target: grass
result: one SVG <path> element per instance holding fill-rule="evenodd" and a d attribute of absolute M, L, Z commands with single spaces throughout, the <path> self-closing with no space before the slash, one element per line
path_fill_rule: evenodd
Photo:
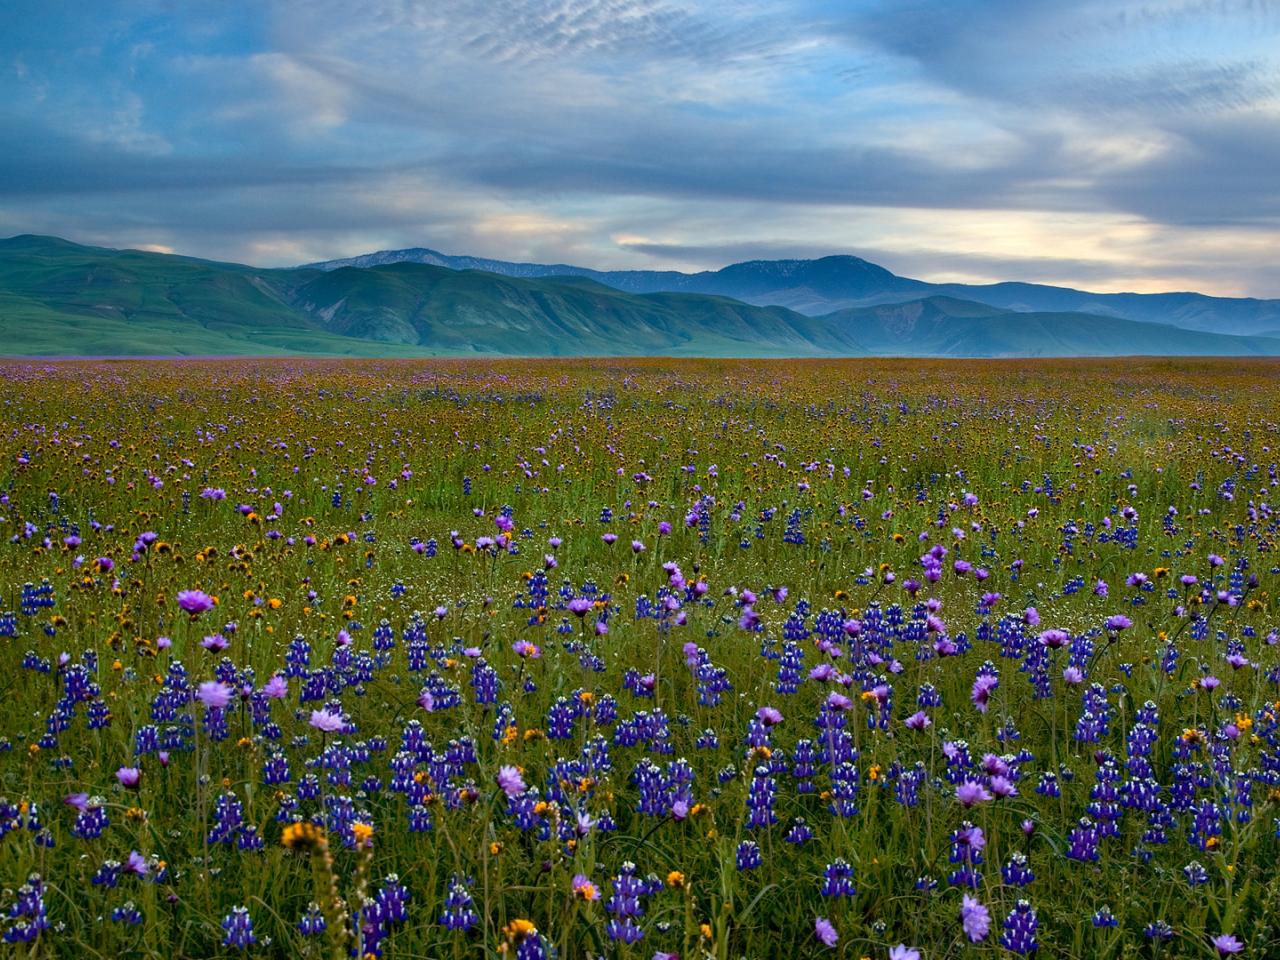
<path fill-rule="evenodd" d="M 1002 924 L 1024 898 L 1035 912 L 1040 957 L 1217 957 L 1212 937 L 1234 935 L 1253 958 L 1277 955 L 1277 810 L 1276 522 L 1265 492 L 1274 481 L 1280 364 L 1269 361 L 582 361 L 220 359 L 6 363 L 0 517 L 0 906 L 14 957 L 336 956 L 365 951 L 390 958 L 531 956 L 554 947 L 560 957 L 886 957 L 900 943 L 930 959 L 1008 956 Z M 984 832 L 977 886 L 953 885 L 955 837 L 967 821 Z M 630 862 L 643 885 L 638 944 L 612 938 Z M 1005 770 L 1017 794 L 962 807 L 955 789 Z M 959 921 L 964 892 L 991 911 L 990 934 L 971 943 Z M 823 896 L 824 872 L 839 859 L 852 867 L 853 896 Z M 239 948 L 222 924 L 244 908 L 257 943 Z M 1082 818 L 1116 825 L 1082 861 Z M 469 931 L 442 925 L 451 895 L 476 915 Z M 214 608 L 189 616 L 176 601 L 188 589 L 217 598 Z M 208 709 L 195 692 L 212 681 L 227 684 L 228 707 Z M 297 927 L 314 901 L 330 931 L 307 937 Z M 497 777 L 515 766 L 528 789 L 509 799 Z M 1001 873 L 1022 856 L 1035 879 L 1021 886 Z M 973 690 L 982 674 L 999 679 L 982 711 Z M 345 718 L 334 734 L 312 725 L 319 709 Z M 284 841 L 296 822 L 315 823 L 316 839 Z M 819 916 L 839 933 L 830 950 L 814 936 Z M 579 874 L 603 893 L 599 901 L 574 895 Z M 937 583 L 921 556 L 945 548 Z M 1040 635 L 1065 630 L 1065 647 L 1047 652 Z M 275 675 L 288 679 L 282 700 L 263 692 Z M 120 783 L 120 767 L 141 770 L 136 790 Z M 946 759 L 963 740 L 968 764 Z M 1089 922 L 1106 907 L 1118 926 Z"/>

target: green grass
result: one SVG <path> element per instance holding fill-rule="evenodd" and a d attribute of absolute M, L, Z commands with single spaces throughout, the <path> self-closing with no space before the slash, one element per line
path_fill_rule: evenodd
<path fill-rule="evenodd" d="M 1024 361 L 278 360 L 6 362 L 0 393 L 9 426 L 0 436 L 0 671 L 0 917 L 31 873 L 41 875 L 49 927 L 13 957 L 339 956 L 357 945 L 303 937 L 295 926 L 311 901 L 329 899 L 330 874 L 281 844 L 289 821 L 322 817 L 322 801 L 299 784 L 324 754 L 337 774 L 321 793 L 375 829 L 370 852 L 355 851 L 346 822 L 330 822 L 336 890 L 352 905 L 399 877 L 412 899 L 380 947 L 387 960 L 519 956 L 503 927 L 525 918 L 568 960 L 599 957 L 875 957 L 905 943 L 929 958 L 999 958 L 1000 923 L 1023 897 L 1037 910 L 1040 958 L 1213 958 L 1210 936 L 1233 933 L 1255 958 L 1280 954 L 1276 709 L 1280 521 L 1263 503 L 1275 463 L 1280 363 L 1227 360 Z M 1108 754 L 1120 788 L 1142 772 L 1128 745 L 1147 701 L 1158 711 L 1149 772 L 1165 805 L 1192 773 L 1191 804 L 1170 808 L 1165 843 L 1147 837 L 1148 814 L 1124 807 L 1094 863 L 1065 857 Z M 792 765 L 832 692 L 848 693 L 857 808 L 840 817 L 828 801 L 835 770 L 818 761 L 811 793 L 798 789 Z M 941 750 L 955 740 L 1014 764 L 1019 795 L 961 808 Z M 991 937 L 971 945 L 961 930 L 950 837 L 968 820 L 988 839 L 976 895 L 993 913 Z M 298 636 L 311 653 L 285 698 L 250 710 L 234 697 L 222 727 L 188 692 L 216 676 L 258 689 L 285 666 Z M 610 884 L 629 861 L 662 886 L 643 898 L 642 941 L 628 948 L 608 938 Z M 684 758 L 693 774 L 690 817 L 642 812 L 636 772 Z M 417 800 L 394 788 L 392 759 L 417 729 L 439 754 L 467 736 L 476 758 L 452 772 L 416 755 Z M 494 780 L 501 766 L 516 764 L 549 804 L 520 825 Z M 438 923 L 452 874 L 471 878 L 478 927 L 453 933 Z M 234 800 L 263 849 L 207 841 L 219 805 Z M 918 579 L 960 652 L 942 659 L 904 584 Z M 776 824 L 752 826 L 746 816 L 758 766 L 774 763 Z M 1049 627 L 1069 631 L 1070 646 L 1053 654 L 1042 698 L 1023 667 Z M 667 717 L 671 753 L 630 742 L 622 726 L 657 708 Z M 68 794 L 94 796 L 112 821 L 99 837 L 76 836 Z M 246 907 L 260 943 L 248 953 L 223 945 L 222 918 Z M 855 896 L 823 898 L 822 872 L 839 857 L 854 867 Z M 672 563 L 682 572 L 681 622 L 638 615 L 672 588 Z M 760 706 L 781 711 L 767 757 L 747 744 Z M 328 737 L 309 726 L 312 709 L 341 708 L 356 729 Z M 1094 738 L 1076 736 L 1095 682 L 1109 722 Z M 585 701 L 617 710 L 576 719 L 560 739 L 552 709 Z M 92 882 L 137 850 L 154 878 Z M 1196 834 L 1194 809 L 1210 803 L 1228 811 L 1211 843 Z M 191 619 L 175 603 L 179 590 L 212 593 L 218 606 Z M 94 684 L 62 730 L 48 719 L 83 680 Z M 601 737 L 612 763 L 552 777 L 556 763 L 598 754 Z M 1014 852 L 1024 854 L 1036 880 L 1020 888 L 1000 876 Z M 580 812 L 614 821 L 568 840 L 556 831 Z M 495 673 L 497 704 L 472 683 L 476 649 Z M 920 557 L 935 544 L 948 550 L 940 581 L 928 583 Z M 781 655 L 803 658 L 795 692 L 778 688 Z M 981 671 L 1000 677 L 985 713 L 971 699 Z M 762 867 L 741 872 L 734 861 L 741 841 L 759 843 Z M 48 581 L 53 605 L 23 609 L 24 586 Z M 149 727 L 170 740 L 168 759 L 134 746 Z M 830 952 L 813 935 L 816 916 L 833 921 L 841 940 Z M 574 875 L 588 875 L 607 900 L 574 899 Z M 822 662 L 850 675 L 849 686 L 807 677 Z M 508 512 L 514 550 L 486 548 Z M 733 686 L 714 704 L 700 687 L 719 672 Z M 920 763 L 926 773 L 911 804 L 898 785 Z M 1095 930 L 1088 917 L 1107 905 L 1120 926 Z M 118 785 L 120 766 L 142 768 L 136 792 Z M 804 846 L 784 839 L 801 817 L 814 832 Z M 957 557 L 990 571 L 985 581 L 952 570 Z M 631 674 L 652 674 L 652 698 L 633 694 Z M 409 830 L 416 800 L 429 812 L 431 830 Z M 583 595 L 602 602 L 579 618 L 566 601 Z M 1143 931 L 1168 922 L 1174 937 L 1161 947 Z M 1057 774 L 1061 797 L 1036 792 L 1044 774 Z M 1089 674 L 1077 687 L 1063 677 L 1069 658 Z M 1123 612 L 1134 625 L 1111 636 L 1105 619 Z M 688 664 L 690 642 L 707 658 L 701 678 Z M 1012 656 L 986 631 L 1030 645 Z M 742 623 L 748 589 L 762 630 Z M 1195 860 L 1208 879 L 1193 887 L 1184 871 Z M 905 721 L 921 708 L 933 724 L 915 731 Z M 290 770 L 279 783 L 266 775 L 278 756 Z M 132 902 L 141 924 L 110 919 Z M 229 643 L 221 653 L 200 644 L 217 633 Z M 889 688 L 883 726 L 875 689 Z M 826 629 L 839 657 L 816 645 Z M 919 707 L 930 684 L 942 703 Z"/>

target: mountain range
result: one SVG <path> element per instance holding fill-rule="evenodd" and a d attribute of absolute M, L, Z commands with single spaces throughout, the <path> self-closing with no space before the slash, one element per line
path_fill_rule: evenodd
<path fill-rule="evenodd" d="M 519 264 L 451 257 L 420 249 L 286 269 L 267 269 L 152 252 L 84 246 L 60 238 L 25 235 L 0 240 L 0 352 L 21 355 L 244 355 L 289 354 L 337 356 L 526 355 L 815 356 L 1094 356 L 1124 354 L 1197 355 L 1280 355 L 1280 337 L 1230 334 L 1062 308 L 1048 297 L 1045 308 L 1017 309 L 955 293 L 1019 287 L 1087 298 L 1143 295 L 1096 295 L 1037 285 L 936 285 L 900 277 L 857 257 L 832 257 L 811 261 L 756 261 L 701 274 L 637 271 L 605 273 L 561 265 Z M 1170 294 L 1157 296 L 1200 298 L 1194 317 L 1224 314 L 1251 303 L 1253 326 L 1280 330 L 1280 314 L 1268 328 L 1264 319 L 1279 303 Z"/>
<path fill-rule="evenodd" d="M 1071 288 L 1020 282 L 985 284 L 933 283 L 899 276 L 878 265 L 854 256 L 830 256 L 812 260 L 759 260 L 736 263 L 719 270 L 690 273 L 671 271 L 601 271 L 565 264 L 535 264 L 446 255 L 425 247 L 377 252 L 356 257 L 308 264 L 308 268 L 331 270 L 347 266 L 370 267 L 404 262 L 421 263 L 461 270 L 476 269 L 512 277 L 580 276 L 631 293 L 678 292 L 721 295 L 758 305 L 779 305 L 814 317 L 845 308 L 905 302 L 932 296 L 944 296 L 1022 312 L 1076 312 L 1170 325 L 1215 333 L 1276 335 L 1280 330 L 1280 300 L 1214 297 L 1194 292 L 1155 293 L 1094 293 Z"/>

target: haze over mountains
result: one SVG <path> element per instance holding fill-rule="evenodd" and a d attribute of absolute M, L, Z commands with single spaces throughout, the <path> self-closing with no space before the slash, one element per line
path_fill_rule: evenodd
<path fill-rule="evenodd" d="M 902 278 L 857 257 L 748 262 L 698 274 L 644 271 L 599 272 L 565 265 L 520 264 L 445 255 L 421 248 L 288 269 L 267 269 L 158 253 L 84 246 L 53 237 L 26 235 L 0 240 L 0 330 L 6 353 L 25 355 L 232 355 L 425 356 L 429 355 L 942 356 L 954 357 L 1152 355 L 1280 355 L 1280 337 L 1225 334 L 1225 328 L 1257 333 L 1280 329 L 1280 301 L 1236 300 L 1190 294 L 1102 295 L 1029 284 L 943 285 Z"/>

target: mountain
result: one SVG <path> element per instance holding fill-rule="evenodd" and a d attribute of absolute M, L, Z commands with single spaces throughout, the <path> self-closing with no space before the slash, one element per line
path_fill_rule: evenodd
<path fill-rule="evenodd" d="M 827 295 L 895 284 L 906 295 L 915 283 L 861 260 L 855 268 L 828 260 L 745 263 L 706 277 L 707 291 L 629 292 L 586 276 L 521 277 L 436 264 L 404 262 L 334 268 L 265 269 L 150 252 L 81 246 L 58 238 L 22 236 L 0 241 L 0 331 L 9 352 L 26 355 L 222 355 L 289 354 L 340 356 L 517 355 L 838 356 L 1084 356 L 1144 353 L 1166 355 L 1280 355 L 1280 339 L 1221 335 L 1077 312 L 1020 311 L 929 293 L 902 301 L 846 308 L 815 316 L 779 306 L 755 305 L 718 294 L 719 289 L 770 291 L 789 281 Z"/>
<path fill-rule="evenodd" d="M 348 265 L 367 266 L 413 261 L 456 269 L 477 269 L 517 277 L 584 276 L 618 289 L 639 293 L 671 291 L 716 294 L 758 305 L 779 305 L 814 316 L 844 308 L 910 301 L 933 295 L 941 295 L 1023 312 L 1081 312 L 1219 333 L 1266 334 L 1280 329 L 1280 300 L 1212 297 L 1192 292 L 1146 294 L 1126 293 L 1099 294 L 1063 287 L 1016 282 L 981 285 L 931 283 L 895 275 L 884 268 L 855 256 L 833 256 L 810 260 L 747 261 L 716 270 L 689 274 L 672 271 L 599 271 L 563 264 L 545 265 L 449 256 L 422 247 L 312 264 L 310 268 L 326 270 Z"/>
<path fill-rule="evenodd" d="M 321 318 L 327 330 L 352 337 L 425 345 L 454 352 L 537 355 L 664 354 L 693 355 L 822 355 L 840 347 L 842 339 L 819 320 L 776 307 L 756 307 L 726 298 L 677 294 L 632 295 L 584 278 L 523 279 L 476 271 L 460 271 L 422 264 L 401 263 L 369 268 L 348 267 L 329 272 L 309 271 L 312 275 L 287 295 L 309 317 Z"/>
<path fill-rule="evenodd" d="M 530 280 L 416 264 L 367 268 L 269 270 L 155 253 L 81 246 L 57 238 L 22 236 L 0 241 L 0 333 L 10 352 L 28 355 L 275 354 L 428 356 L 438 354 L 812 356 L 847 351 L 842 338 L 816 319 L 779 308 L 751 306 L 728 298 L 674 294 L 636 296 L 580 278 Z"/>
<path fill-rule="evenodd" d="M 601 271 L 565 264 L 541 264 L 513 262 L 467 256 L 448 255 L 426 248 L 419 247 L 400 250 L 386 250 L 352 257 L 307 264 L 299 268 L 330 271 L 346 267 L 364 268 L 402 263 L 416 263 L 458 270 L 479 270 L 511 277 L 534 279 L 538 278 L 572 276 L 589 278 L 608 286 L 634 293 L 665 292 L 678 292 L 686 289 L 682 285 L 693 276 L 675 271 Z"/>
<path fill-rule="evenodd" d="M 402 263 L 418 263 L 458 270 L 476 269 L 511 277 L 536 278 L 571 276 L 589 278 L 601 284 L 632 293 L 678 292 L 716 294 L 762 305 L 782 305 L 814 316 L 886 293 L 901 294 L 908 298 L 929 293 L 931 284 L 896 276 L 880 266 L 853 256 L 837 256 L 813 260 L 751 261 L 731 265 L 720 270 L 689 274 L 676 271 L 601 271 L 565 264 L 537 264 L 448 255 L 426 248 L 409 248 L 309 264 L 301 268 L 329 271 L 346 267 L 371 267 Z"/>
<path fill-rule="evenodd" d="M 915 356 L 956 357 L 1028 357 L 1144 355 L 1274 355 L 1280 342 L 1273 338 L 1231 336 L 1074 312 L 1019 312 L 944 296 L 933 296 L 913 301 L 837 311 L 822 318 L 836 327 L 854 330 L 870 355 L 906 353 Z"/>
<path fill-rule="evenodd" d="M 283 300 L 268 271 L 165 254 L 82 246 L 58 238 L 27 235 L 0 241 L 0 352 L 28 355 L 240 355 L 307 354 L 367 356 L 424 355 L 426 351 L 405 349 L 332 335 Z"/>

